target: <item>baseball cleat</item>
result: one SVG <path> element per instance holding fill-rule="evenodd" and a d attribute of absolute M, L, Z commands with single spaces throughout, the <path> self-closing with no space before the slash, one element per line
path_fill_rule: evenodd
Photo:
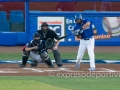
<path fill-rule="evenodd" d="M 49 68 L 54 68 L 54 67 L 53 63 L 52 65 L 48 65 Z"/>
<path fill-rule="evenodd" d="M 62 67 L 64 65 L 60 64 L 57 64 L 58 67 Z"/>
<path fill-rule="evenodd" d="M 95 69 L 96 68 L 92 67 L 87 70 L 91 71 L 95 71 Z"/>
<path fill-rule="evenodd" d="M 19 63 L 19 67 L 25 67 L 27 65 L 25 65 L 21 63 L 20 65 Z"/>
<path fill-rule="evenodd" d="M 76 68 L 79 69 L 80 68 L 80 64 L 76 63 Z"/>
<path fill-rule="evenodd" d="M 35 67 L 39 64 L 37 63 L 39 62 L 35 61 L 29 65 L 31 65 L 31 67 Z"/>

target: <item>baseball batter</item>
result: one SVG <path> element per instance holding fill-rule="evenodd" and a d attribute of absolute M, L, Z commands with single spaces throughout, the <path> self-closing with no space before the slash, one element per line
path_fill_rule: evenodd
<path fill-rule="evenodd" d="M 53 63 L 52 63 L 50 58 L 47 52 L 45 45 L 45 41 L 41 40 L 40 39 L 41 35 L 40 34 L 36 32 L 33 36 L 34 38 L 31 42 L 27 43 L 25 47 L 23 49 L 22 60 L 22 64 L 21 62 L 20 67 L 25 67 L 28 59 L 30 55 L 30 57 L 35 61 L 32 63 L 31 62 L 31 66 L 37 66 L 38 62 L 41 62 L 43 59 L 44 61 L 48 66 L 53 68 L 54 67 Z"/>
<path fill-rule="evenodd" d="M 81 14 L 76 14 L 75 16 L 75 20 L 76 24 L 74 28 L 75 36 L 78 36 L 76 37 L 80 38 L 80 43 L 79 47 L 78 52 L 76 63 L 76 68 L 80 68 L 80 63 L 82 59 L 86 49 L 87 47 L 89 57 L 90 59 L 90 66 L 89 70 L 92 71 L 96 70 L 95 69 L 95 63 L 94 48 L 94 41 L 93 32 L 92 25 L 90 21 L 86 19 L 83 19 Z"/>

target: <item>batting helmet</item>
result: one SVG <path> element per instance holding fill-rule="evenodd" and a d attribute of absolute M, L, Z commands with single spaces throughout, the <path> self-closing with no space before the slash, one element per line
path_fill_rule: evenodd
<path fill-rule="evenodd" d="M 76 14 L 75 17 L 75 21 L 78 20 L 82 20 L 82 15 L 80 14 Z"/>
<path fill-rule="evenodd" d="M 41 26 L 42 27 L 46 26 L 47 28 L 48 26 L 49 25 L 45 22 L 43 22 Z"/>
<path fill-rule="evenodd" d="M 33 36 L 34 37 L 41 37 L 41 35 L 37 32 L 35 32 Z"/>

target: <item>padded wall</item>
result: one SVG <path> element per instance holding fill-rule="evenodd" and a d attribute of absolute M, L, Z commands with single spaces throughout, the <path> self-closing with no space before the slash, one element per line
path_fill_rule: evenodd
<path fill-rule="evenodd" d="M 28 41 L 28 34 L 23 32 L 18 32 L 20 33 L 15 33 L 17 34 L 16 41 L 16 45 L 25 45 Z"/>
<path fill-rule="evenodd" d="M 0 33 L 0 46 L 12 46 L 21 45 L 25 45 L 28 41 L 28 34 L 24 32 L 14 32 L 16 33 L 12 32 L 5 32 L 7 33 L 3 32 L 5 33 Z"/>
<path fill-rule="evenodd" d="M 16 44 L 16 33 L 0 33 L 0 46 L 15 46 Z"/>

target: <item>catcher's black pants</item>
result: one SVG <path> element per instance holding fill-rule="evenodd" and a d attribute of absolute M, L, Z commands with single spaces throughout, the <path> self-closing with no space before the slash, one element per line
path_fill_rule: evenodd
<path fill-rule="evenodd" d="M 59 51 L 57 50 L 52 50 L 56 64 L 58 65 L 62 65 L 61 57 Z"/>

